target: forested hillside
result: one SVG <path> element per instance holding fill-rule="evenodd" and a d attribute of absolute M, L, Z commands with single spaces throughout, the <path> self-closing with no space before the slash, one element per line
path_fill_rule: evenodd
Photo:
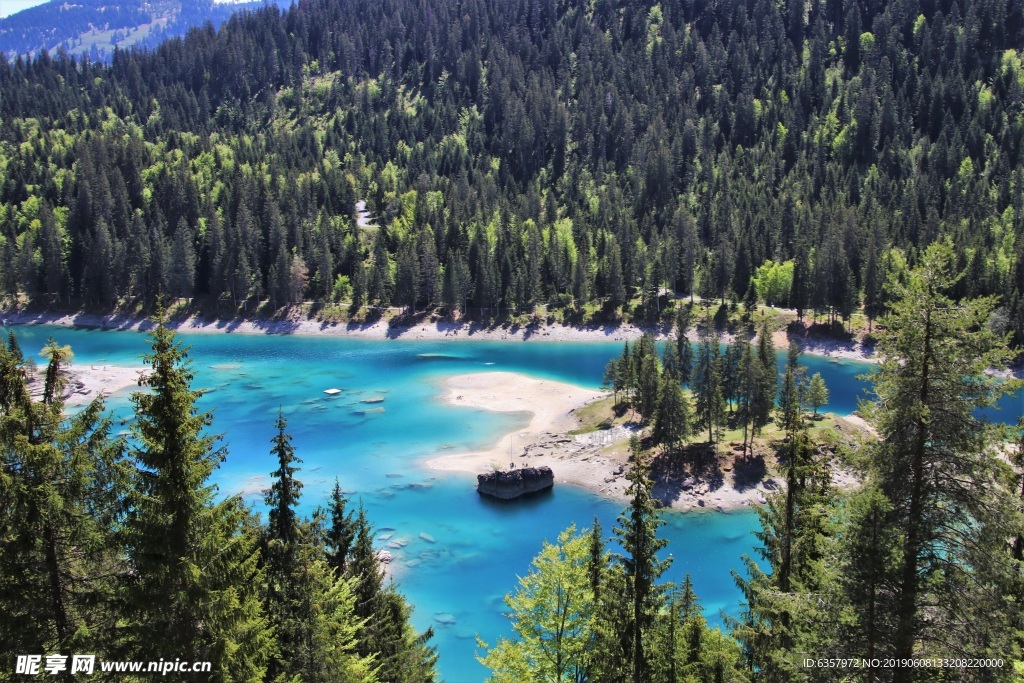
<path fill-rule="evenodd" d="M 78 0 L 74 4 L 53 0 L 0 19 L 0 52 L 11 58 L 21 55 L 37 54 L 41 50 L 55 51 L 62 48 L 73 54 L 86 54 L 94 61 L 110 61 L 116 48 L 124 49 L 129 46 L 155 46 L 168 37 L 183 35 L 191 27 L 210 22 L 218 26 L 240 7 L 234 4 L 227 5 L 215 3 L 211 0 L 157 0 L 150 2 L 139 0 Z M 243 7 L 256 8 L 263 3 L 247 2 Z"/>
<path fill-rule="evenodd" d="M 769 2 L 493 0 L 305 0 L 284 13 L 273 7 L 237 16 L 218 32 L 199 28 L 150 52 L 119 52 L 110 67 L 64 57 L 0 62 L 0 174 L 1 290 L 28 294 L 40 303 L 113 308 L 120 300 L 153 301 L 158 295 L 210 297 L 237 307 L 262 300 L 274 308 L 302 298 L 492 314 L 530 310 L 537 302 L 576 306 L 600 300 L 607 315 L 625 304 L 637 315 L 656 314 L 655 297 L 665 288 L 684 293 L 826 310 L 844 319 L 861 304 L 871 318 L 885 311 L 885 273 L 912 267 L 924 245 L 946 236 L 957 246 L 958 296 L 999 295 L 992 323 L 1024 341 L 1024 177 L 1021 160 L 1024 124 L 1024 6 L 999 0 Z M 356 228 L 354 202 L 365 197 L 380 227 Z M 750 287 L 761 266 L 780 277 L 777 288 Z"/>

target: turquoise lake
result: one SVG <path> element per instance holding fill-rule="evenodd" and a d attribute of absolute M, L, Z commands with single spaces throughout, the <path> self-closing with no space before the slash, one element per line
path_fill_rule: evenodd
<path fill-rule="evenodd" d="M 418 628 L 434 627 L 441 675 L 451 683 L 482 681 L 487 671 L 475 661 L 477 635 L 490 644 L 510 633 L 503 598 L 526 572 L 545 539 L 552 540 L 568 525 L 588 526 L 596 515 L 609 536 L 622 504 L 569 486 L 556 487 L 550 494 L 511 504 L 488 501 L 477 495 L 473 475 L 430 472 L 421 462 L 439 454 L 489 447 L 503 434 L 526 426 L 527 414 L 503 414 L 441 404 L 441 381 L 447 376 L 473 372 L 514 371 L 597 389 L 607 360 L 621 352 L 621 343 L 572 343 L 465 341 L 370 341 L 345 338 L 182 333 L 197 377 L 193 386 L 207 389 L 200 406 L 215 411 L 213 431 L 223 434 L 230 454 L 213 479 L 224 494 L 242 493 L 258 510 L 274 464 L 268 450 L 278 407 L 284 410 L 301 464 L 304 512 L 324 502 L 336 477 L 355 503 L 360 499 L 394 558 L 391 567 L 402 591 L 415 606 L 414 621 Z M 757 516 L 752 510 L 732 512 L 666 513 L 661 532 L 675 561 L 665 578 L 678 581 L 689 571 L 710 622 L 721 625 L 721 612 L 738 613 L 740 595 L 729 570 L 742 568 L 741 555 L 755 555 Z M 76 364 L 138 365 L 147 347 L 145 333 L 72 329 L 44 326 L 20 326 L 15 329 L 26 355 L 38 353 L 49 336 L 73 347 Z M 866 397 L 867 383 L 858 378 L 870 365 L 804 356 L 810 373 L 821 372 L 833 397 L 828 409 L 845 415 L 855 409 L 857 397 Z M 1024 412 L 1024 400 L 1008 398 L 999 417 L 1007 421 Z M 107 402 L 118 417 L 131 416 L 126 391 Z M 372 396 L 385 398 L 375 413 L 359 401 Z M 332 398 L 322 392 L 331 387 L 345 390 Z"/>

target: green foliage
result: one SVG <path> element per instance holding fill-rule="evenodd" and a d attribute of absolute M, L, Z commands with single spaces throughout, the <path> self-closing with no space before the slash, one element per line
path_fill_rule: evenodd
<path fill-rule="evenodd" d="M 265 527 L 237 497 L 218 499 L 207 477 L 226 454 L 207 433 L 213 416 L 197 411 L 187 354 L 161 319 L 157 319 L 146 360 L 152 370 L 139 381 L 150 390 L 134 394 L 133 447 L 109 436 L 112 422 L 97 399 L 68 419 L 63 414 L 70 349 L 50 341 L 43 353 L 49 358 L 38 402 L 29 397 L 28 383 L 31 372 L 13 335 L 0 350 L 0 438 L 5 456 L 0 473 L 0 566 L 4 591 L 0 591 L 0 641 L 15 652 L 92 652 L 105 659 L 162 657 L 212 662 L 214 681 L 330 681 L 354 683 L 434 681 L 435 652 L 428 644 L 431 632 L 416 634 L 410 623 L 410 608 L 392 584 L 384 588 L 368 522 L 363 513 L 354 521 L 337 483 L 330 502 L 331 525 L 324 530 L 322 510 L 309 521 L 296 514 L 301 492 L 298 463 L 283 414 L 278 415 L 272 451 L 276 461 L 271 487 L 265 491 L 270 518 Z"/>
<path fill-rule="evenodd" d="M 638 437 L 631 442 L 635 460 L 630 475 L 630 506 L 621 514 L 615 531 L 623 553 L 608 555 L 597 519 L 588 533 L 576 534 L 574 526 L 561 533 L 556 544 L 545 543 L 529 574 L 521 579 L 517 591 L 506 597 L 516 637 L 502 640 L 478 660 L 492 670 L 491 681 L 651 681 L 657 683 L 683 681 L 744 681 L 738 643 L 719 631 L 709 629 L 688 574 L 680 587 L 658 581 L 670 564 L 655 555 L 667 542 L 657 538 L 658 517 Z"/>
<path fill-rule="evenodd" d="M 216 437 L 202 433 L 213 421 L 210 413 L 199 413 L 195 405 L 201 393 L 192 389 L 187 355 L 161 317 L 151 335 L 151 351 L 144 359 L 151 369 L 139 382 L 151 391 L 134 394 L 133 456 L 138 462 L 126 526 L 131 571 L 136 578 L 127 591 L 131 651 L 141 659 L 157 657 L 210 661 L 221 680 L 250 680 L 263 676 L 273 637 L 257 595 L 263 578 L 253 517 L 238 497 L 216 501 L 208 478 L 226 452 L 215 447 Z"/>
<path fill-rule="evenodd" d="M 898 550 L 887 577 L 895 617 L 878 639 L 892 644 L 894 656 L 910 656 L 914 651 L 949 652 L 954 642 L 980 652 L 1007 651 L 1005 614 L 992 607 L 1012 572 L 1006 564 L 1009 557 L 993 539 L 1003 536 L 1016 517 L 1004 483 L 1004 464 L 996 452 L 999 433 L 978 416 L 978 409 L 991 405 L 1013 385 L 988 377 L 987 368 L 1004 366 L 1009 356 L 1004 339 L 985 325 L 996 302 L 991 297 L 955 302 L 947 294 L 958 282 L 951 246 L 940 241 L 930 246 L 903 282 L 893 277 L 889 284 L 893 300 L 878 344 L 885 360 L 871 377 L 878 400 L 870 409 L 870 416 L 883 438 L 874 445 L 872 476 L 892 510 L 886 519 Z M 930 627 L 921 617 L 927 610 Z M 965 620 L 961 609 L 974 616 Z"/>
<path fill-rule="evenodd" d="M 722 385 L 722 374 L 718 335 L 713 326 L 706 324 L 701 328 L 695 365 L 693 371 L 692 387 L 695 398 L 694 412 L 698 429 L 706 429 L 708 433 L 708 442 L 712 444 L 716 442 L 725 422 L 725 400 Z"/>
<path fill-rule="evenodd" d="M 770 306 L 788 306 L 793 282 L 793 275 L 794 265 L 792 260 L 777 264 L 770 259 L 758 267 L 752 280 L 758 297 Z"/>
<path fill-rule="evenodd" d="M 302 299 L 348 301 L 344 278 L 352 284 L 352 316 L 367 304 L 501 320 L 544 303 L 612 323 L 625 314 L 649 320 L 660 314 L 665 292 L 791 305 L 802 319 L 809 308 L 847 322 L 862 301 L 871 321 L 884 312 L 882 254 L 898 248 L 909 260 L 938 237 L 953 239 L 971 258 L 972 275 L 958 296 L 1001 295 L 1015 344 L 1024 341 L 1024 284 L 1020 245 L 1022 135 L 1018 105 L 1024 84 L 1019 53 L 1024 27 L 1014 4 L 963 0 L 956 8 L 878 3 L 844 7 L 742 1 L 696 13 L 663 4 L 608 7 L 514 1 L 507 13 L 435 0 L 429 13 L 404 0 L 387 12 L 367 0 L 342 5 L 316 0 L 279 13 L 267 8 L 147 52 L 120 54 L 116 65 L 71 60 L 61 53 L 9 62 L 0 69 L 0 176 L 0 293 L 28 295 L 38 306 L 152 307 L 161 293 L 244 311 L 260 300 L 276 307 Z M 380 57 L 364 59 L 359 45 L 388 45 Z M 357 220 L 356 199 L 370 210 Z"/>
<path fill-rule="evenodd" d="M 514 594 L 505 596 L 516 637 L 512 640 L 503 638 L 479 660 L 492 671 L 491 681 L 579 681 L 585 676 L 590 655 L 592 623 L 594 616 L 594 594 L 589 571 L 592 541 L 587 534 L 578 534 L 572 526 L 560 533 L 555 545 L 545 542 L 539 555 L 533 559 L 531 571 L 519 580 L 519 586 Z"/>
<path fill-rule="evenodd" d="M 0 367 L 4 395 L 0 417 L 0 439 L 3 455 L 0 471 L 0 573 L 3 587 L 0 596 L 0 642 L 8 652 L 46 652 L 88 648 L 110 654 L 117 644 L 115 599 L 119 585 L 127 578 L 117 530 L 125 514 L 127 474 L 122 442 L 109 436 L 113 421 L 102 413 L 102 400 L 95 400 L 70 419 L 63 416 L 65 373 L 72 354 L 50 340 L 43 352 L 49 358 L 40 400 L 31 399 L 26 385 L 28 369 L 12 332 L 6 346 L 0 346 Z"/>
<path fill-rule="evenodd" d="M 818 408 L 828 403 L 829 399 L 829 393 L 826 385 L 820 373 L 815 373 L 810 379 L 806 390 L 807 402 L 812 408 L 816 416 Z"/>

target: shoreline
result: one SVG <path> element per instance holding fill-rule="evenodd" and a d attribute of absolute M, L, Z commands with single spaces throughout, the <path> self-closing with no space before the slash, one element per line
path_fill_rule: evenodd
<path fill-rule="evenodd" d="M 552 469 L 556 484 L 577 486 L 598 495 L 627 502 L 628 449 L 624 447 L 636 427 L 622 426 L 578 434 L 569 433 L 578 425 L 575 415 L 577 410 L 608 395 L 552 380 L 539 380 L 519 373 L 495 372 L 449 376 L 442 381 L 443 391 L 438 400 L 450 405 L 501 412 L 530 413 L 530 422 L 526 427 L 501 435 L 492 446 L 480 450 L 429 457 L 420 462 L 429 470 L 478 474 L 507 467 L 511 456 L 516 467 L 548 466 Z M 735 472 L 730 471 L 713 484 L 703 478 L 671 478 L 653 475 L 653 493 L 664 507 L 679 511 L 702 510 L 728 511 L 764 503 L 766 494 L 778 486 L 769 475 L 752 486 L 748 481 L 738 486 Z"/>
<path fill-rule="evenodd" d="M 660 341 L 674 338 L 662 329 L 641 327 L 628 323 L 587 327 L 575 327 L 558 324 L 541 323 L 526 325 L 488 326 L 476 322 L 426 321 L 410 325 L 392 325 L 386 320 L 369 323 L 329 323 L 309 319 L 291 320 L 272 320 L 257 318 L 208 319 L 196 316 L 169 319 L 168 326 L 176 331 L 192 334 L 291 335 L 313 337 L 331 337 L 396 341 L 429 341 L 454 340 L 468 341 L 621 342 L 638 340 L 645 331 L 651 333 Z M 128 331 L 145 331 L 153 328 L 151 320 L 145 317 L 88 313 L 61 313 L 14 311 L 0 311 L 4 325 L 53 325 L 71 328 Z M 794 337 L 805 354 L 868 363 L 878 363 L 877 357 L 872 355 L 874 350 L 860 343 L 818 337 Z M 779 350 L 788 350 L 790 337 L 784 328 L 773 333 L 773 346 Z M 722 335 L 722 344 L 731 343 L 733 335 L 726 333 Z M 692 328 L 688 336 L 692 342 L 697 342 L 697 332 Z"/>

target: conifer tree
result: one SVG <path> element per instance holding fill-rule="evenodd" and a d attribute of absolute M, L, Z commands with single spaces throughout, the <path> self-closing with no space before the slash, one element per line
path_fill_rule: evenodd
<path fill-rule="evenodd" d="M 800 674 L 801 666 L 797 653 L 823 647 L 824 629 L 811 627 L 828 621 L 833 616 L 825 614 L 825 606 L 819 598 L 822 587 L 835 582 L 837 578 L 823 562 L 830 543 L 831 530 L 826 520 L 830 519 L 831 481 L 822 463 L 814 459 L 812 445 L 805 429 L 799 428 L 788 444 L 788 457 L 785 464 L 787 484 L 785 491 L 772 494 L 764 507 L 758 510 L 762 528 L 756 535 L 762 545 L 757 551 L 770 566 L 770 572 L 765 572 L 749 558 L 745 558 L 746 579 L 734 571 L 733 575 L 744 596 L 746 606 L 739 618 L 728 620 L 734 636 L 740 641 L 748 670 L 764 681 L 787 681 Z"/>
<path fill-rule="evenodd" d="M 698 428 L 708 430 L 708 444 L 715 444 L 717 435 L 725 421 L 725 403 L 721 385 L 721 368 L 718 336 L 712 325 L 706 324 L 701 330 L 693 376 L 693 391 L 695 398 L 695 414 Z"/>
<path fill-rule="evenodd" d="M 693 432 L 690 404 L 682 389 L 674 375 L 666 374 L 662 381 L 660 397 L 657 408 L 653 432 L 654 441 L 668 446 L 669 456 L 674 455 L 676 448 Z"/>
<path fill-rule="evenodd" d="M 271 452 L 277 459 L 278 467 L 272 474 L 273 483 L 265 496 L 265 501 L 269 508 L 269 518 L 268 531 L 270 538 L 278 541 L 286 548 L 286 552 L 294 552 L 294 546 L 299 542 L 300 528 L 299 520 L 295 509 L 301 496 L 302 484 L 294 475 L 299 469 L 296 463 L 302 462 L 295 454 L 291 441 L 292 436 L 284 431 L 288 424 L 283 415 L 283 410 L 279 410 L 276 425 L 277 432 L 272 440 L 273 446 Z"/>
<path fill-rule="evenodd" d="M 820 373 L 815 373 L 810 379 L 807 388 L 807 402 L 812 407 L 814 415 L 817 415 L 818 408 L 827 404 L 829 400 L 829 393 L 826 385 Z"/>
<path fill-rule="evenodd" d="M 43 352 L 48 358 L 40 400 L 31 400 L 27 387 L 27 368 L 13 332 L 5 348 L 0 344 L 0 383 L 3 395 L 0 406 L 0 574 L 4 588 L 0 592 L 0 642 L 8 653 L 54 652 L 83 649 L 109 654 L 116 648 L 117 628 L 116 589 L 125 576 L 122 548 L 117 530 L 124 516 L 127 469 L 122 458 L 123 442 L 109 438 L 112 420 L 103 413 L 103 399 L 96 399 L 71 418 L 64 417 L 65 370 L 72 357 L 70 349 L 49 341 Z"/>
<path fill-rule="evenodd" d="M 329 525 L 326 531 L 325 538 L 327 549 L 327 559 L 330 566 L 342 575 L 346 574 L 347 564 L 351 547 L 355 539 L 357 531 L 357 523 L 353 516 L 353 512 L 347 509 L 348 501 L 343 494 L 339 483 L 336 478 L 331 494 L 328 511 L 329 517 Z"/>
<path fill-rule="evenodd" d="M 267 677 L 270 681 L 313 680 L 341 683 L 372 683 L 376 681 L 374 655 L 361 656 L 354 651 L 360 622 L 355 613 L 354 579 L 336 575 L 320 547 L 314 545 L 318 535 L 313 523 L 301 520 L 296 509 L 301 495 L 302 483 L 296 477 L 301 461 L 295 455 L 283 413 L 279 411 L 271 454 L 276 457 L 278 467 L 271 474 L 273 483 L 265 493 L 265 501 L 270 509 L 265 541 L 266 612 L 276 635 L 277 648 L 269 663 Z"/>
<path fill-rule="evenodd" d="M 184 350 L 159 314 L 150 338 L 151 352 L 143 358 L 152 369 L 139 383 L 151 391 L 132 395 L 136 417 L 131 426 L 135 445 L 131 453 L 138 465 L 134 478 L 132 506 L 126 525 L 128 556 L 133 578 L 126 591 L 130 653 L 139 659 L 176 658 L 211 662 L 216 679 L 246 681 L 262 677 L 274 642 L 257 593 L 263 578 L 258 562 L 258 540 L 253 516 L 237 496 L 216 502 L 214 487 L 206 482 L 225 456 L 225 450 L 216 446 L 217 437 L 204 432 L 211 425 L 212 415 L 196 408 L 201 392 L 190 388 L 193 376 Z"/>
<path fill-rule="evenodd" d="M 643 417 L 645 422 L 654 419 L 658 404 L 661 370 L 659 359 L 654 344 L 654 338 L 649 334 L 645 333 L 634 347 L 635 358 L 633 362 L 636 372 L 636 406 Z"/>
<path fill-rule="evenodd" d="M 801 352 L 798 342 L 792 341 L 789 346 L 787 354 L 787 361 L 779 391 L 777 420 L 779 425 L 788 435 L 792 434 L 803 409 L 806 392 L 805 380 L 806 368 L 799 364 Z"/>
<path fill-rule="evenodd" d="M 634 459 L 629 476 L 630 485 L 627 490 L 630 500 L 629 506 L 620 516 L 614 531 L 623 549 L 623 554 L 615 556 L 615 560 L 622 568 L 625 581 L 625 593 L 622 597 L 628 605 L 628 620 L 622 626 L 628 648 L 627 672 L 634 683 L 640 683 L 650 678 L 652 654 L 645 641 L 664 602 L 664 589 L 656 583 L 671 563 L 671 558 L 662 560 L 657 557 L 657 552 L 666 546 L 667 541 L 657 538 L 657 527 L 664 523 L 659 519 L 652 493 L 652 488 L 638 435 L 634 434 L 629 445 Z"/>
<path fill-rule="evenodd" d="M 1001 483 L 1002 462 L 996 454 L 997 433 L 978 416 L 978 409 L 991 405 L 1009 387 L 985 375 L 987 368 L 1004 366 L 1008 357 L 1006 342 L 986 325 L 995 303 L 992 297 L 955 302 L 947 294 L 959 279 L 953 269 L 954 256 L 948 242 L 932 243 L 904 282 L 889 280 L 893 300 L 879 342 L 883 362 L 871 377 L 878 400 L 871 409 L 871 418 L 882 438 L 874 446 L 873 466 L 879 487 L 893 508 L 887 520 L 897 536 L 898 558 L 891 576 L 895 612 L 892 628 L 880 638 L 894 644 L 893 656 L 911 659 L 922 647 L 926 652 L 999 651 L 1009 629 L 993 615 L 964 619 L 964 613 L 993 604 L 989 592 L 999 590 L 999 583 L 974 580 L 977 571 L 1000 566 L 1009 555 L 983 540 L 988 532 L 1006 537 L 1005 521 L 1016 517 L 1009 509 L 1007 490 Z M 893 674 L 896 681 L 911 681 L 914 672 L 900 669 Z"/>
<path fill-rule="evenodd" d="M 760 382 L 752 405 L 753 417 L 753 426 L 755 434 L 762 428 L 769 423 L 774 408 L 778 384 L 778 377 L 776 356 L 772 342 L 772 335 L 766 321 L 760 328 L 757 349 L 757 356 L 761 366 Z"/>
<path fill-rule="evenodd" d="M 355 614 L 363 623 L 358 629 L 356 650 L 362 658 L 375 657 L 379 680 L 389 683 L 426 683 L 434 680 L 437 655 L 433 646 L 427 644 L 433 633 L 432 628 L 418 635 L 409 622 L 411 610 L 403 597 L 391 586 L 385 586 L 380 561 L 373 547 L 374 531 L 361 504 L 355 520 L 356 533 L 346 570 L 354 583 Z"/>
<path fill-rule="evenodd" d="M 675 328 L 676 336 L 675 340 L 679 371 L 679 382 L 686 387 L 691 382 L 693 369 L 693 348 L 688 338 L 688 334 L 690 326 L 691 310 L 689 305 L 680 305 L 677 309 Z"/>
<path fill-rule="evenodd" d="M 743 446 L 745 455 L 752 441 L 752 432 L 751 428 L 755 415 L 754 409 L 762 384 L 763 367 L 754 353 L 753 345 L 748 342 L 742 346 L 738 369 L 737 394 L 737 418 L 743 429 Z"/>

